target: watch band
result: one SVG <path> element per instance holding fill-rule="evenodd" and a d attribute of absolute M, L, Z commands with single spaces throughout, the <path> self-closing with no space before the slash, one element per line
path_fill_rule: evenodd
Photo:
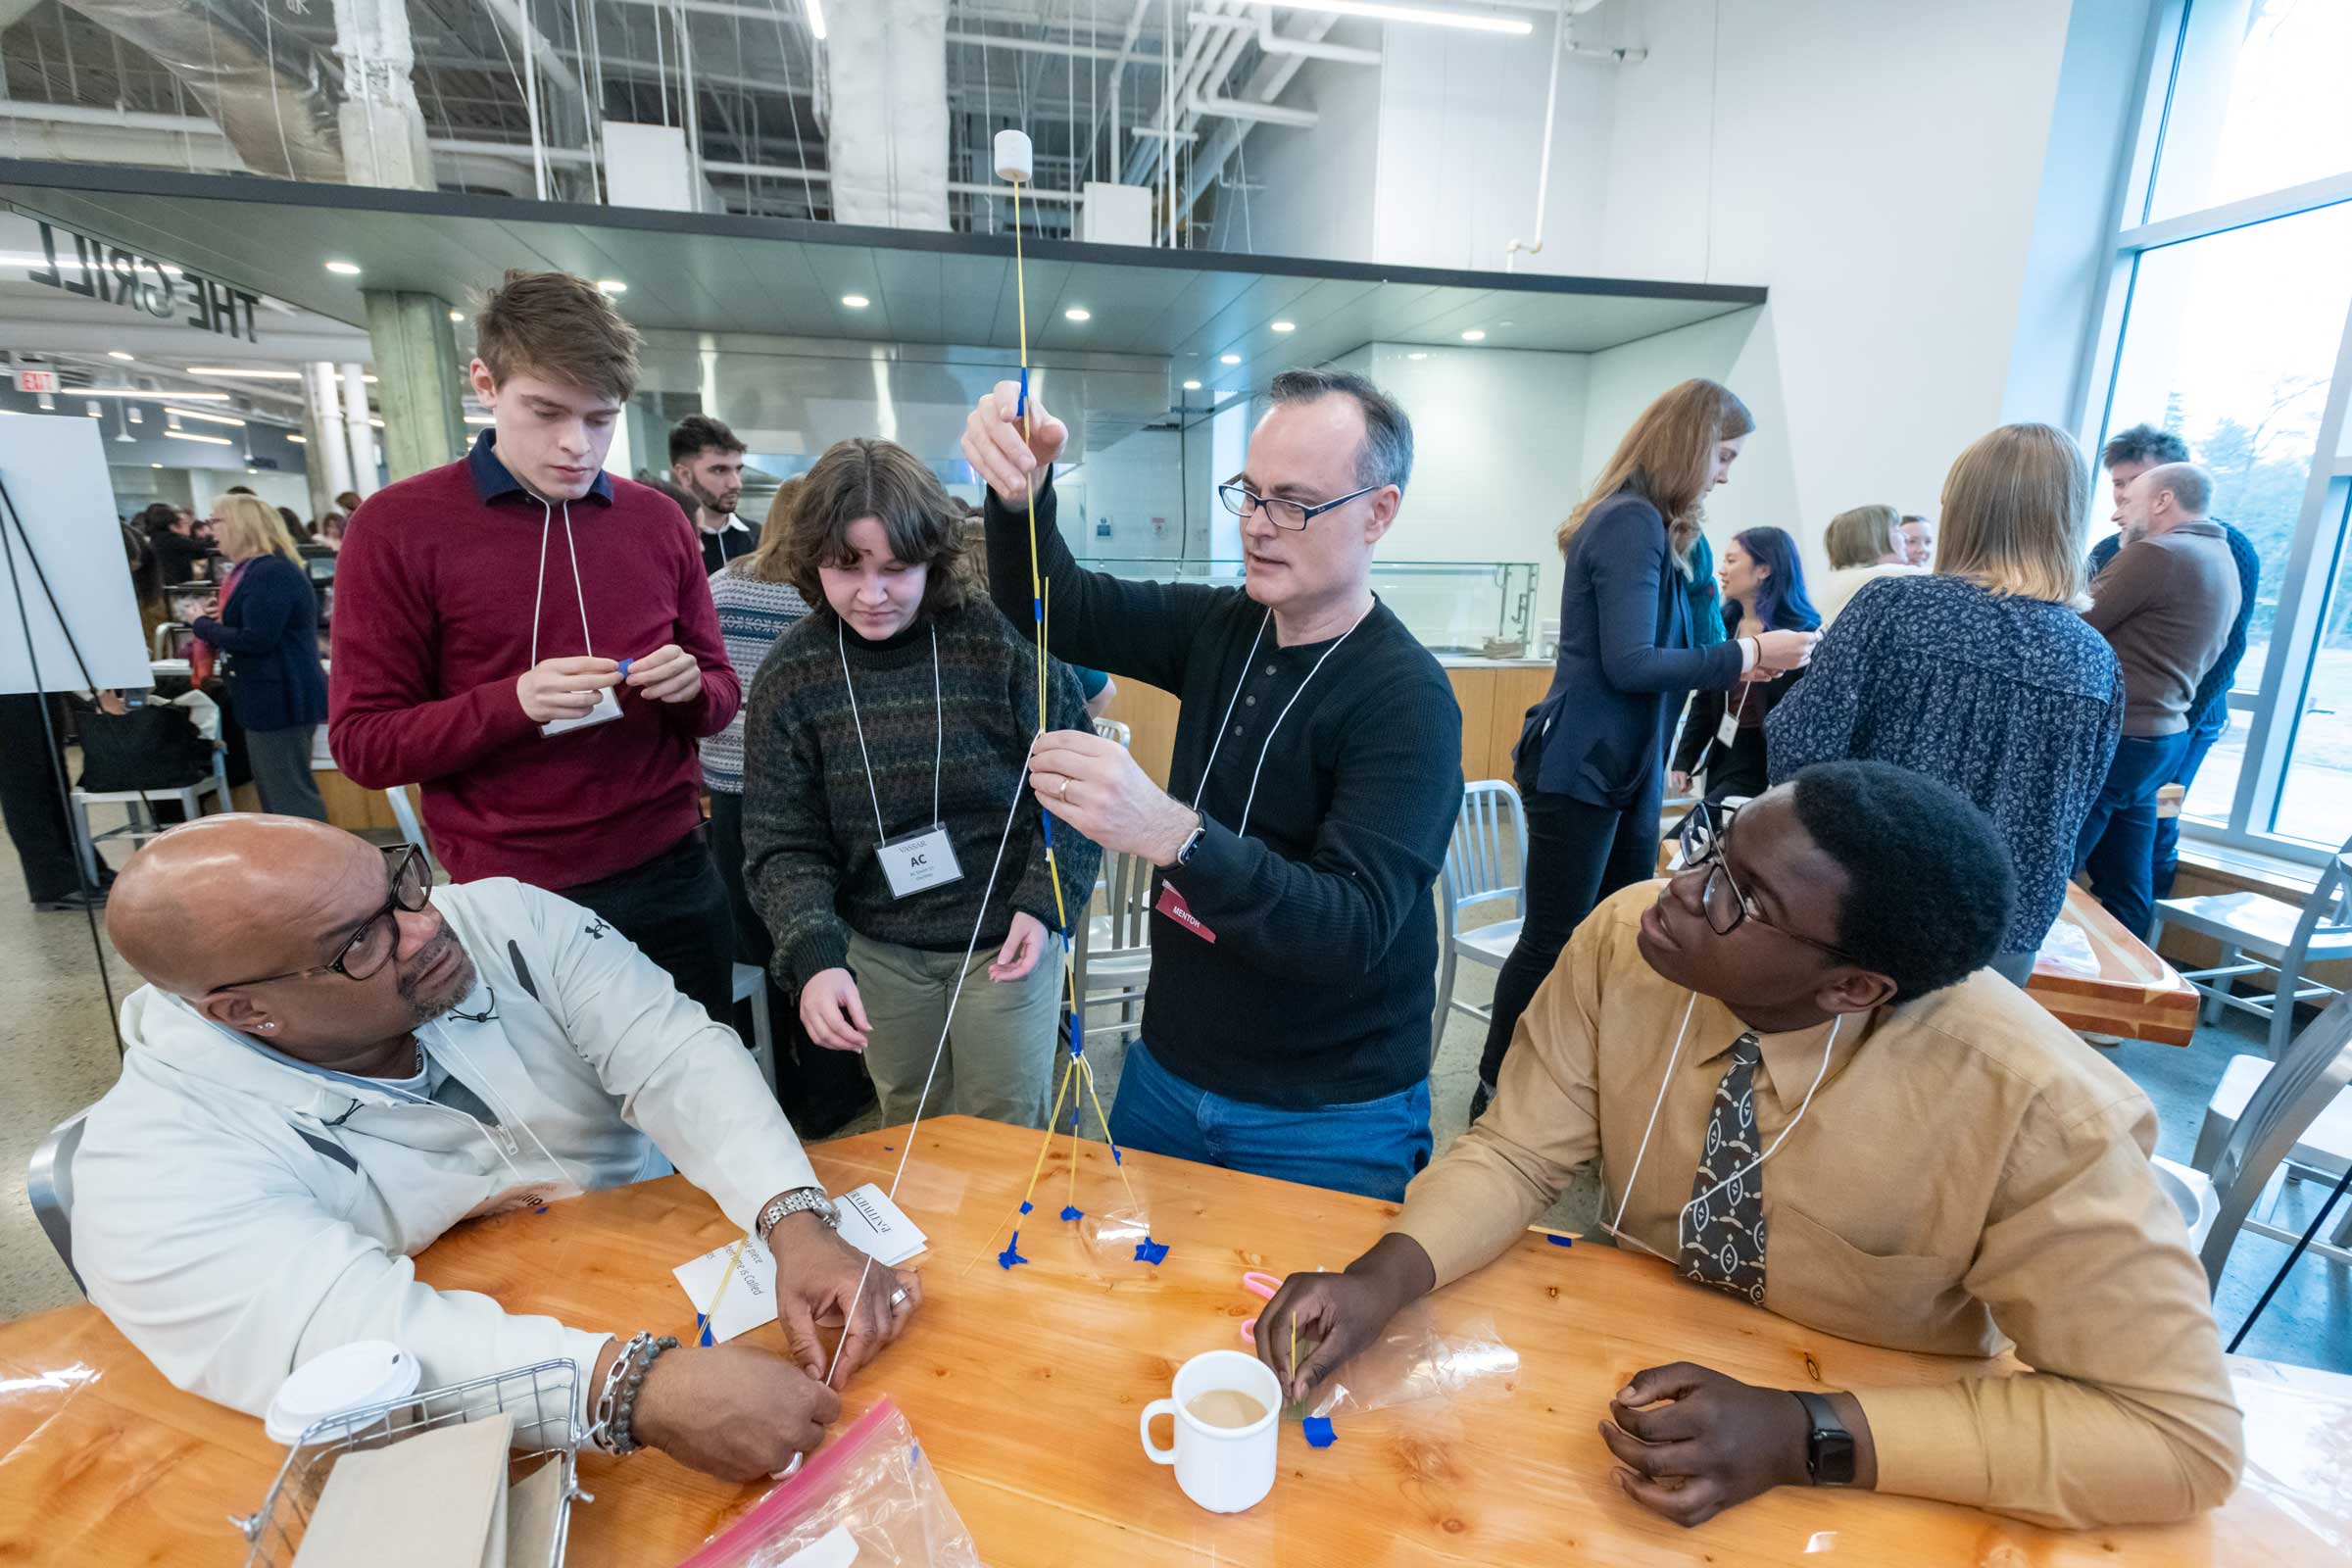
<path fill-rule="evenodd" d="M 1189 863 L 1205 834 L 1205 819 L 1201 818 L 1183 842 L 1177 853 L 1173 863 L 1178 866 L 1183 866 Z"/>
<path fill-rule="evenodd" d="M 1853 1483 L 1856 1468 L 1853 1439 L 1828 1398 L 1818 1394 L 1790 1390 L 1808 1415 L 1806 1465 L 1809 1479 L 1815 1486 L 1845 1486 Z"/>
<path fill-rule="evenodd" d="M 838 1230 L 838 1210 L 820 1187 L 803 1187 L 784 1194 L 769 1202 L 756 1221 L 755 1230 L 762 1245 L 766 1244 L 775 1225 L 789 1215 L 800 1212 L 813 1212 L 828 1229 Z"/>

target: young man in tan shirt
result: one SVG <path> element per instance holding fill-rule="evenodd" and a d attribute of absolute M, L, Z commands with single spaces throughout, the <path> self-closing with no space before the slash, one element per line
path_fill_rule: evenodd
<path fill-rule="evenodd" d="M 1490 1112 L 1413 1184 L 1391 1233 L 1342 1274 L 1293 1275 L 1266 1311 L 1256 1342 L 1270 1367 L 1293 1328 L 1315 1346 L 1285 1394 L 1301 1395 L 1365 1345 L 1406 1303 L 1496 1258 L 1595 1157 L 1604 1168 L 1603 1219 L 1624 1243 L 1793 1321 L 1867 1344 L 1923 1352 L 1984 1357 L 2010 1345 L 2032 1371 L 1913 1388 L 1784 1391 L 1750 1387 L 1688 1361 L 1639 1372 L 1599 1423 L 1626 1493 L 1687 1526 L 1780 1485 L 1838 1484 L 1965 1503 L 2063 1528 L 2180 1519 L 2219 1503 L 2236 1484 L 2243 1446 L 2203 1274 L 2147 1162 L 2157 1122 L 2146 1095 L 1984 964 L 2009 922 L 2008 854 L 1982 813 L 1941 782 L 1876 761 L 1812 766 L 1725 819 L 1671 880 L 1624 890 L 1584 922 L 1518 1027 Z"/>

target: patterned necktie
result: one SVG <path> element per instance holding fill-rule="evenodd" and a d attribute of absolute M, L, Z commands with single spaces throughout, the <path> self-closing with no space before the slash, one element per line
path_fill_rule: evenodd
<path fill-rule="evenodd" d="M 1765 1298 L 1765 1234 L 1759 1169 L 1753 1169 L 1758 1144 L 1753 1108 L 1753 1076 L 1761 1052 L 1756 1033 L 1743 1033 L 1732 1048 L 1731 1063 L 1719 1083 L 1692 1190 L 1693 1201 L 1680 1223 L 1681 1257 L 1687 1277 L 1762 1305 Z"/>

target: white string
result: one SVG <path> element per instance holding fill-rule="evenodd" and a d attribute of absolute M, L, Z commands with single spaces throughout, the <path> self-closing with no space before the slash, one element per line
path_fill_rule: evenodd
<path fill-rule="evenodd" d="M 1030 782 L 1026 764 L 1018 772 L 1016 787 L 980 905 L 980 910 L 952 993 L 943 1026 L 918 1101 L 915 1114 L 907 1128 L 900 1160 L 887 1193 L 894 1200 L 915 1144 L 915 1138 L 944 1054 L 957 1004 L 968 974 L 1012 829 Z M 842 1334 L 823 1383 L 830 1387 L 874 1260 L 870 1252 L 866 1257 L 849 1306 L 844 1315 Z"/>
<path fill-rule="evenodd" d="M 544 593 L 545 556 L 554 514 L 551 504 L 543 499 L 543 530 L 534 602 L 530 650 L 530 665 L 537 665 L 537 643 Z M 576 544 L 569 521 L 567 501 L 564 507 L 564 516 L 582 623 L 584 653 L 592 654 L 588 617 L 585 612 L 584 590 L 576 555 Z"/>
<path fill-rule="evenodd" d="M 1269 727 L 1246 798 L 1244 810 L 1234 829 L 1237 836 L 1245 835 L 1259 777 L 1276 732 L 1322 666 L 1369 616 L 1370 608 L 1319 657 Z M 1269 609 L 1252 640 L 1239 682 L 1217 726 L 1211 749 L 1198 785 L 1191 808 L 1197 813 L 1236 705 L 1249 682 L 1254 657 L 1272 613 Z"/>
<path fill-rule="evenodd" d="M 875 783 L 854 689 L 854 682 L 846 657 L 846 631 L 837 616 L 837 652 L 840 657 L 866 778 L 875 815 L 878 838 L 886 842 L 889 836 L 880 811 Z M 944 697 L 942 692 L 936 625 L 930 628 L 934 665 L 936 732 L 935 751 L 934 827 L 941 822 L 941 778 L 944 760 Z"/>

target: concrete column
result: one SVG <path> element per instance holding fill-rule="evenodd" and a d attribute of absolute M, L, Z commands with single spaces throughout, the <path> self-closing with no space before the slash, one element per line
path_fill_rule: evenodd
<path fill-rule="evenodd" d="M 948 228 L 948 127 L 945 36 L 948 0 L 866 0 L 826 10 L 832 27 L 824 55 L 829 109 L 828 145 L 834 218 L 838 222 L 941 230 Z M 963 174 L 972 180 L 992 177 L 984 172 Z"/>
<path fill-rule="evenodd" d="M 353 487 L 364 499 L 377 489 L 377 451 L 363 365 L 348 364 L 340 368 L 344 417 L 353 471 Z"/>
<path fill-rule="evenodd" d="M 435 182 L 425 129 L 411 74 L 415 61 L 405 0 L 334 0 L 335 53 L 343 67 L 343 98 L 336 113 L 347 181 L 354 185 L 432 190 Z"/>
<path fill-rule="evenodd" d="M 313 362 L 304 368 L 306 461 L 314 501 L 314 516 L 321 515 L 334 505 L 334 497 L 353 488 L 348 444 L 341 417 L 339 387 L 335 368 L 327 362 Z"/>
<path fill-rule="evenodd" d="M 372 358 L 378 378 L 375 401 L 385 419 L 384 444 L 387 472 L 395 481 L 445 464 L 464 454 L 467 441 L 461 400 L 466 364 L 458 356 L 448 301 L 429 294 L 365 290 Z"/>

